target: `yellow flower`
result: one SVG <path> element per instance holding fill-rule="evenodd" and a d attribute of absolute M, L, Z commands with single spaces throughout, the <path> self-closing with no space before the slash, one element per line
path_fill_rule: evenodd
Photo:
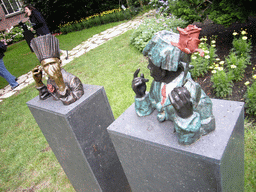
<path fill-rule="evenodd" d="M 232 66 L 231 64 L 231 68 L 236 68 L 237 66 L 233 64 Z"/>
<path fill-rule="evenodd" d="M 250 83 L 251 82 L 247 81 L 244 83 L 246 86 L 250 84 Z"/>
<path fill-rule="evenodd" d="M 251 77 L 254 79 L 256 79 L 256 74 L 255 74 Z"/>
<path fill-rule="evenodd" d="M 247 36 L 243 36 L 242 38 L 243 40 L 247 40 Z"/>
<path fill-rule="evenodd" d="M 239 34 L 237 32 L 233 32 L 234 37 L 235 36 Z"/>

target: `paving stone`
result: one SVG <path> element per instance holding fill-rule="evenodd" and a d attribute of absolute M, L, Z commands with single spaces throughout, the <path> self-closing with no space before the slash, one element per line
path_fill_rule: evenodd
<path fill-rule="evenodd" d="M 8 91 L 10 92 L 3 94 L 5 95 L 0 96 L 0 99 L 4 99 L 10 97 L 16 93 L 13 91 Z"/>

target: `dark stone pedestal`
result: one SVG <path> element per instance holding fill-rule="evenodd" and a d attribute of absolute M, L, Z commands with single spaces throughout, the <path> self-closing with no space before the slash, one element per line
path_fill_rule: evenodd
<path fill-rule="evenodd" d="M 152 115 L 145 117 L 138 117 L 135 112 L 134 104 L 127 109 L 119 118 L 108 127 L 108 131 L 112 140 L 131 187 L 133 192 L 153 192 L 157 191 L 170 192 L 205 192 L 224 191 L 228 192 L 235 191 L 243 191 L 244 187 L 244 111 L 244 104 L 240 102 L 213 99 L 213 110 L 216 120 L 216 130 L 205 136 L 202 136 L 200 140 L 189 146 L 183 146 L 178 143 L 177 134 L 173 133 L 174 127 L 171 121 L 167 122 L 159 123 L 156 118 L 156 110 Z"/>
<path fill-rule="evenodd" d="M 103 87 L 91 85 L 84 85 L 85 93 L 78 101 L 70 105 L 63 105 L 61 101 L 55 101 L 51 98 L 43 101 L 37 97 L 27 102 L 29 108 L 50 146 L 76 191 L 98 191 L 110 192 L 119 191 L 130 191 L 129 185 L 115 150 L 107 132 L 107 128 L 114 120 L 114 118 Z"/>

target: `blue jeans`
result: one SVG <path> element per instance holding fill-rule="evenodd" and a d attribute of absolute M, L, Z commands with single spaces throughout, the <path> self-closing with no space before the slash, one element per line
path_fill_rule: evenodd
<path fill-rule="evenodd" d="M 6 79 L 6 80 L 11 86 L 12 87 L 16 87 L 18 84 L 15 80 L 16 77 L 11 74 L 6 68 L 4 64 L 3 59 L 0 59 L 0 76 L 1 76 Z"/>

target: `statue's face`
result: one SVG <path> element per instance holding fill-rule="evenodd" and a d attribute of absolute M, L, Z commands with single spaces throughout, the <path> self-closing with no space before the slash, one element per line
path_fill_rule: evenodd
<path fill-rule="evenodd" d="M 54 79 L 60 75 L 61 73 L 61 69 L 60 65 L 61 61 L 60 60 L 56 58 L 51 58 L 53 59 L 46 59 L 41 62 L 44 70 L 47 74 L 50 77 L 48 78 Z"/>
<path fill-rule="evenodd" d="M 158 82 L 162 82 L 164 78 L 165 74 L 161 68 L 154 65 L 150 59 L 148 60 L 149 62 L 148 66 L 147 66 L 150 71 L 150 75 L 154 78 L 154 80 Z"/>

